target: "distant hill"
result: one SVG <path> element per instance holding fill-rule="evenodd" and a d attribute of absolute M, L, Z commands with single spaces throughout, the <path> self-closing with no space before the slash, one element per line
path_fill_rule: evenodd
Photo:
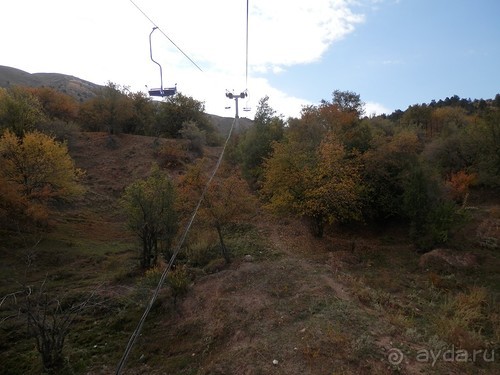
<path fill-rule="evenodd" d="M 37 87 L 50 87 L 67 94 L 70 95 L 80 101 L 84 101 L 95 96 L 96 91 L 103 87 L 93 83 L 73 76 L 56 73 L 34 73 L 32 74 L 19 69 L 0 65 L 0 87 L 6 88 L 18 85 L 20 86 Z"/>
<path fill-rule="evenodd" d="M 67 94 L 82 102 L 95 96 L 97 91 L 104 87 L 74 76 L 56 73 L 29 73 L 19 69 L 0 65 L 0 87 L 8 88 L 17 85 L 31 87 L 50 87 Z M 233 119 L 232 117 L 223 117 L 211 114 L 207 114 L 211 122 L 220 132 L 224 137 L 229 132 Z M 253 124 L 252 120 L 245 118 L 240 118 L 235 129 L 236 133 L 247 128 Z"/>
<path fill-rule="evenodd" d="M 211 114 L 207 114 L 211 122 L 222 135 L 226 136 L 230 129 L 234 118 L 230 117 L 223 117 L 216 115 Z M 242 131 L 253 125 L 253 120 L 246 118 L 239 118 L 237 125 L 234 130 L 235 134 Z"/>

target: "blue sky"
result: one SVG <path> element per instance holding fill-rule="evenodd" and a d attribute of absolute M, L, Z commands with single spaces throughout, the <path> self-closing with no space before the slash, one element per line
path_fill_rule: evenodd
<path fill-rule="evenodd" d="M 366 114 L 404 110 L 410 105 L 441 99 L 454 95 L 467 98 L 493 98 L 500 90 L 500 0 L 250 0 L 249 47 L 249 78 L 245 81 L 245 0 L 133 0 L 156 24 L 202 68 L 202 73 L 162 35 L 156 31 L 153 40 L 155 58 L 163 65 L 165 87 L 177 83 L 179 91 L 205 103 L 206 112 L 226 116 L 234 116 L 234 108 L 226 110 L 226 106 L 235 104 L 224 96 L 226 90 L 238 92 L 248 87 L 248 101 L 241 104 L 255 108 L 260 98 L 267 95 L 273 108 L 285 116 L 298 116 L 303 105 L 318 104 L 321 99 L 329 100 L 334 89 L 349 90 L 358 93 L 366 104 Z M 145 86 L 154 87 L 159 86 L 159 70 L 149 59 L 148 37 L 153 25 L 129 0 L 89 0 L 82 2 L 62 0 L 3 0 L 0 4 L 2 19 L 0 26 L 0 64 L 14 67 L 30 72 L 57 72 L 76 76 L 100 84 L 110 81 L 128 86 L 134 91 L 146 91 Z"/>
<path fill-rule="evenodd" d="M 350 34 L 341 40 L 333 43 L 318 63 L 292 67 L 285 72 L 270 79 L 271 83 L 295 95 L 302 96 L 315 103 L 322 99 L 329 100 L 334 89 L 349 90 L 359 93 L 364 101 L 376 103 L 390 111 L 397 109 L 406 109 L 409 105 L 441 99 L 454 95 L 467 98 L 493 98 L 500 90 L 500 0 L 403 0 L 379 2 L 376 9 L 365 9 L 365 20 Z M 300 82 L 293 80 L 296 76 L 308 77 Z"/>

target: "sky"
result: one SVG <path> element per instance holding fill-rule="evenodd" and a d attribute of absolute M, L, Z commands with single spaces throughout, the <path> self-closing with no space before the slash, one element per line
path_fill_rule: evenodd
<path fill-rule="evenodd" d="M 320 104 L 321 100 L 331 100 L 333 90 L 352 91 L 360 95 L 367 115 L 387 113 L 410 106 L 457 95 L 463 98 L 490 99 L 500 92 L 500 0 L 249 0 L 248 35 L 248 70 L 246 55 L 246 0 L 233 0 L 0 0 L 0 65 L 10 66 L 32 73 L 47 72 L 68 74 L 102 85 L 112 82 L 136 92 L 160 86 L 160 70 L 150 59 L 149 35 L 155 23 L 160 28 L 152 34 L 153 57 L 162 65 L 164 87 L 177 86 L 178 92 L 203 102 L 207 113 L 230 117 L 235 115 L 235 101 L 224 96 L 227 91 L 237 94 L 247 89 L 248 97 L 239 101 L 240 117 L 252 118 L 260 99 L 268 95 L 270 105 L 278 115 L 299 117 L 303 106 Z M 252 109 L 243 113 L 243 107 Z"/>

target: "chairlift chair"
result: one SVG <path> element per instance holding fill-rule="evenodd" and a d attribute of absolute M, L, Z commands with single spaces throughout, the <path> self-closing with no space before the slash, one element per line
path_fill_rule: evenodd
<path fill-rule="evenodd" d="M 175 95 L 177 91 L 177 84 L 173 87 L 167 88 L 163 88 L 163 84 L 162 67 L 158 62 L 153 59 L 151 38 L 152 34 L 157 28 L 158 27 L 154 27 L 149 35 L 150 51 L 150 57 L 152 61 L 158 65 L 160 69 L 160 73 L 161 87 L 159 88 L 153 88 L 148 90 L 148 92 L 150 96 L 161 97 L 166 97 Z"/>
<path fill-rule="evenodd" d="M 247 97 L 247 100 L 244 107 L 243 106 L 243 111 L 248 112 L 252 111 L 251 110 L 251 107 L 249 105 L 248 93 L 246 89 L 245 91 L 245 97 Z"/>

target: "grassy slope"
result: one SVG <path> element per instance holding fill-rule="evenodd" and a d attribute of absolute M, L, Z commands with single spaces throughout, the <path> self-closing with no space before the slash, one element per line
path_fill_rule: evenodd
<path fill-rule="evenodd" d="M 500 291 L 498 250 L 481 249 L 476 243 L 476 228 L 487 220 L 493 223 L 500 221 L 500 202 L 477 202 L 477 210 L 471 211 L 474 219 L 457 240 L 459 252 L 471 252 L 479 256 L 479 266 L 468 270 L 450 269 L 427 270 L 419 267 L 419 257 L 408 243 L 404 231 L 397 228 L 369 231 L 365 228 L 332 230 L 321 240 L 312 237 L 304 223 L 296 220 L 278 220 L 262 212 L 250 222 L 233 226 L 226 234 L 235 259 L 231 265 L 214 274 L 192 269 L 193 281 L 186 296 L 174 307 L 168 286 L 163 289 L 130 356 L 125 374 L 355 374 L 428 373 L 432 374 L 499 373 L 499 362 L 453 363 L 439 360 L 433 365 L 416 361 L 417 351 L 439 346 L 445 340 L 448 347 L 459 341 L 466 349 L 498 348 L 499 310 L 495 299 Z M 46 288 L 63 297 L 82 298 L 94 291 L 96 295 L 93 305 L 75 320 L 64 348 L 70 374 L 112 374 L 142 313 L 158 274 L 141 275 L 136 270 L 137 245 L 125 228 L 116 201 L 124 187 L 135 179 L 147 175 L 157 147 L 152 138 L 124 135 L 116 138 L 116 148 L 109 148 L 107 135 L 87 133 L 71 143 L 71 152 L 78 166 L 86 171 L 86 196 L 72 208 L 65 209 L 54 231 L 34 249 L 1 248 L 0 289 L 2 295 L 21 289 L 18 284 L 26 280 L 36 286 L 46 278 Z M 0 361 L 5 374 L 40 373 L 39 358 L 32 341 L 25 336 L 25 326 L 21 320 L 11 318 L 0 323 Z M 406 354 L 406 360 L 396 367 L 387 362 L 388 351 L 396 346 Z M 11 314 L 14 301 L 10 297 L 1 307 L 1 319 Z M 207 155 L 214 159 L 220 150 L 208 148 Z M 27 255 L 34 261 L 26 275 Z M 174 177 L 182 173 L 182 168 L 169 170 Z M 253 261 L 244 261 L 245 254 L 253 255 Z"/>

